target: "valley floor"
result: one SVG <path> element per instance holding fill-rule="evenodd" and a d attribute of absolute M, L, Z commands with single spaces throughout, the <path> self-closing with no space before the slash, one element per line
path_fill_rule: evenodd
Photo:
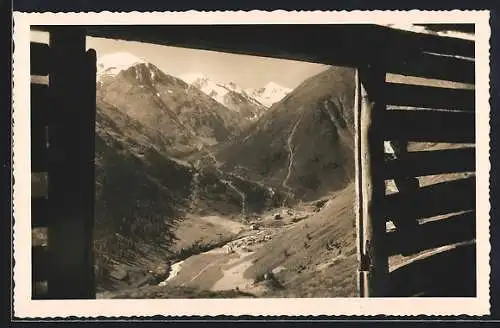
<path fill-rule="evenodd" d="M 180 221 L 176 232 L 178 240 L 173 247 L 174 251 L 188 250 L 194 245 L 202 245 L 189 256 L 171 263 L 168 275 L 163 281 L 137 287 L 99 293 L 98 298 L 141 298 L 154 293 L 159 293 L 165 297 L 182 297 L 182 290 L 186 291 L 185 297 L 192 295 L 224 295 L 233 291 L 235 297 L 276 297 L 354 296 L 354 280 L 356 265 L 354 248 L 353 217 L 349 210 L 352 188 L 348 188 L 344 191 L 332 196 L 333 200 L 326 200 L 302 205 L 295 208 L 279 209 L 265 214 L 246 223 L 241 223 L 231 219 L 218 216 L 190 216 Z M 334 276 L 330 287 L 322 285 L 329 276 Z M 335 273 L 338 264 L 342 274 Z M 335 243 L 331 242 L 332 237 L 339 240 Z"/>

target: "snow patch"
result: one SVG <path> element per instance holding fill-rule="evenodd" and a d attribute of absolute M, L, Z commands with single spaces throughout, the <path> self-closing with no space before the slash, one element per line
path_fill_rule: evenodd
<path fill-rule="evenodd" d="M 292 91 L 292 89 L 284 87 L 278 84 L 273 82 L 268 82 L 264 87 L 255 89 L 250 88 L 245 90 L 245 93 L 252 98 L 253 98 L 265 106 L 269 107 L 283 99 L 286 95 Z"/>
<path fill-rule="evenodd" d="M 108 54 L 98 58 L 97 63 L 97 77 L 106 76 L 115 76 L 121 72 L 125 70 L 138 64 L 144 63 L 148 63 L 143 59 L 126 52 L 118 52 L 116 53 Z"/>
<path fill-rule="evenodd" d="M 239 113 L 240 107 L 231 102 L 228 98 L 228 94 L 232 92 L 239 94 L 242 98 L 231 99 L 241 103 L 245 99 L 250 103 L 254 105 L 258 108 L 266 107 L 268 108 L 286 96 L 292 90 L 272 82 L 267 83 L 264 87 L 255 89 L 244 89 L 235 83 L 233 82 L 224 83 L 213 80 L 204 74 L 199 72 L 180 75 L 179 78 L 186 82 L 189 86 L 193 86 L 199 89 L 204 93 L 212 98 L 219 103 Z M 248 119 L 255 120 L 260 117 L 257 112 Z"/>
<path fill-rule="evenodd" d="M 205 75 L 201 73 L 189 73 L 184 75 L 178 76 L 187 83 L 199 89 L 204 93 L 211 97 L 222 105 L 226 106 L 225 102 L 225 98 L 228 93 L 233 90 L 226 87 L 222 84 L 216 82 L 212 80 Z"/>

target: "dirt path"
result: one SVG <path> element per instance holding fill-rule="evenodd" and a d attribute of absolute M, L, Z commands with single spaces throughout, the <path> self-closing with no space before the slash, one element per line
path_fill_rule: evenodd
<path fill-rule="evenodd" d="M 192 165 L 194 171 L 192 179 L 190 186 L 191 193 L 190 198 L 190 203 L 191 208 L 195 208 L 198 204 L 200 191 L 200 179 L 199 166 L 200 160 L 196 160 Z"/>
<path fill-rule="evenodd" d="M 232 181 L 221 179 L 222 184 L 223 183 L 234 191 L 240 196 L 241 200 L 241 210 L 240 214 L 243 218 L 245 216 L 246 210 L 246 194 L 236 187 L 232 182 Z"/>
<path fill-rule="evenodd" d="M 234 185 L 232 181 L 224 179 L 221 178 L 220 181 L 238 194 L 241 199 L 241 210 L 240 214 L 243 218 L 244 217 L 246 212 L 246 194 Z M 215 156 L 211 151 L 207 149 L 206 154 L 213 160 L 215 169 L 216 169 L 220 176 L 223 177 L 226 175 L 220 168 L 221 164 L 220 163 Z"/>
<path fill-rule="evenodd" d="M 293 142 L 293 137 L 295 133 L 298 126 L 302 119 L 302 115 L 295 123 L 287 139 L 287 148 L 289 155 L 289 161 L 287 169 L 287 174 L 285 178 L 282 183 L 282 186 L 290 192 L 291 192 L 292 188 L 288 185 L 288 182 L 291 176 L 292 169 L 294 162 L 294 155 L 295 155 L 292 142 Z M 283 203 L 285 203 L 288 198 L 288 193 L 287 195 Z"/>

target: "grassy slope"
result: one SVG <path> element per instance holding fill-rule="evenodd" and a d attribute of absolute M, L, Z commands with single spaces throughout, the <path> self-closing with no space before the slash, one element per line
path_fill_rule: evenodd
<path fill-rule="evenodd" d="M 245 273 L 245 277 L 254 279 L 283 265 L 286 269 L 277 275 L 285 289 L 268 295 L 268 296 L 293 297 L 331 297 L 354 296 L 355 288 L 356 264 L 354 218 L 354 186 L 350 184 L 347 188 L 334 194 L 332 198 L 322 210 L 315 215 L 298 223 L 293 227 L 271 241 L 252 256 L 254 263 Z M 327 243 L 338 243 L 339 248 L 331 250 L 327 249 Z M 333 260 L 338 257 L 333 266 L 327 266 L 323 270 L 320 266 Z"/>

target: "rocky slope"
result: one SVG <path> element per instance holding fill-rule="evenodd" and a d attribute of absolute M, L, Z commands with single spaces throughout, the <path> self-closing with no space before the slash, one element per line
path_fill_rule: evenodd
<path fill-rule="evenodd" d="M 353 177 L 353 120 L 354 70 L 346 68 L 331 68 L 308 79 L 269 110 L 239 138 L 225 144 L 217 151 L 216 156 L 224 165 L 225 170 L 235 172 L 246 179 L 258 181 L 283 190 L 300 199 L 311 200 L 320 197 L 330 191 L 342 189 Z"/>
<path fill-rule="evenodd" d="M 126 60 L 112 65 L 106 57 L 100 59 L 97 84 L 97 102 L 111 105 L 154 131 L 159 138 L 158 142 L 170 153 L 180 156 L 197 150 L 208 145 L 212 145 L 231 138 L 240 133 L 241 123 L 238 114 L 217 102 L 196 88 L 191 87 L 183 81 L 165 73 L 152 64 L 129 56 L 125 56 Z"/>

